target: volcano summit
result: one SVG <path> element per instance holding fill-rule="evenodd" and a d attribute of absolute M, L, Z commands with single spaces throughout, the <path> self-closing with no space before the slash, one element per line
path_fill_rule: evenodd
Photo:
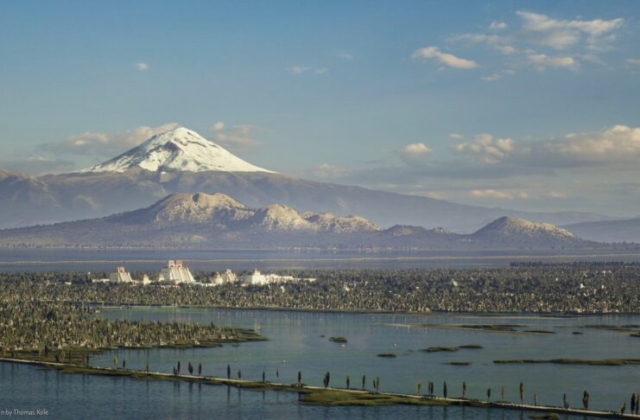
<path fill-rule="evenodd" d="M 111 172 L 123 172 L 136 167 L 153 172 L 159 171 L 170 172 L 180 171 L 189 172 L 219 171 L 226 172 L 259 172 L 272 173 L 274 172 L 253 165 L 237 157 L 218 145 L 202 137 L 198 133 L 183 127 L 179 127 L 172 130 L 153 136 L 138 146 L 112 159 L 95 166 L 76 171 L 80 173 Z"/>

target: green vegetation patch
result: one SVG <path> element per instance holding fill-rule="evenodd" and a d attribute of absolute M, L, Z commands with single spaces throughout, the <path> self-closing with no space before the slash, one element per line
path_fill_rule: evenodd
<path fill-rule="evenodd" d="M 305 390 L 300 399 L 303 403 L 315 405 L 336 406 L 383 406 L 399 404 L 416 405 L 448 405 L 447 401 L 418 398 L 414 398 L 392 395 L 361 392 L 352 392 L 329 390 Z"/>
<path fill-rule="evenodd" d="M 439 346 L 435 347 L 430 347 L 422 350 L 422 351 L 430 353 L 437 352 L 454 352 L 458 350 L 458 347 L 452 346 Z"/>
<path fill-rule="evenodd" d="M 348 341 L 345 337 L 341 336 L 337 337 L 331 337 L 330 336 L 329 341 L 336 343 L 347 343 Z"/>
<path fill-rule="evenodd" d="M 471 362 L 467 361 L 453 361 L 446 364 L 448 364 L 454 366 L 467 366 L 471 365 Z"/>
<path fill-rule="evenodd" d="M 541 334 L 556 334 L 556 332 L 548 330 L 526 330 L 522 332 L 528 333 Z"/>
<path fill-rule="evenodd" d="M 390 358 L 394 358 L 398 356 L 394 353 L 379 353 L 378 355 L 377 353 L 377 357 Z"/>
<path fill-rule="evenodd" d="M 483 349 L 483 346 L 478 344 L 467 344 L 469 345 L 464 345 L 458 346 L 458 349 Z"/>
<path fill-rule="evenodd" d="M 515 332 L 518 330 L 515 328 L 520 328 L 525 327 L 525 325 L 519 324 L 463 324 L 459 326 L 461 328 L 488 331 L 491 332 Z"/>

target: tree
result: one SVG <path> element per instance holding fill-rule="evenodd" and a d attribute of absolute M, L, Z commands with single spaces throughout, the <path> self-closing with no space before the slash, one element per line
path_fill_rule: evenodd
<path fill-rule="evenodd" d="M 620 410 L 620 414 L 623 415 L 624 415 L 626 408 L 626 401 L 622 403 Z"/>
<path fill-rule="evenodd" d="M 466 383 L 467 382 L 463 381 L 462 392 L 462 398 L 465 399 L 466 397 L 466 392 L 467 390 Z"/>
<path fill-rule="evenodd" d="M 360 387 L 364 390 L 365 389 L 366 381 L 366 375 L 363 375 L 362 380 L 362 387 Z"/>
<path fill-rule="evenodd" d="M 237 374 L 239 381 L 242 377 L 242 375 L 241 370 L 238 370 Z"/>
<path fill-rule="evenodd" d="M 587 410 L 589 405 L 589 395 L 587 391 L 585 389 L 583 393 L 583 398 L 582 400 L 584 409 Z"/>
<path fill-rule="evenodd" d="M 190 360 L 188 363 L 188 370 L 190 375 L 192 375 L 194 369 L 192 364 Z"/>
<path fill-rule="evenodd" d="M 227 370 L 227 378 L 230 379 L 231 371 L 230 365 L 228 363 Z"/>
<path fill-rule="evenodd" d="M 301 386 L 301 380 L 302 376 L 301 371 L 299 371 L 297 376 L 298 380 L 298 386 Z"/>
<path fill-rule="evenodd" d="M 503 385 L 501 388 L 501 401 L 504 401 L 505 389 L 505 388 Z"/>
<path fill-rule="evenodd" d="M 324 388 L 327 388 L 329 384 L 330 378 L 330 373 L 327 371 L 325 375 L 323 380 Z"/>
<path fill-rule="evenodd" d="M 538 405 L 537 398 L 537 394 L 535 393 L 534 392 L 533 397 L 534 406 L 537 406 Z M 588 401 L 587 399 L 587 403 L 588 405 Z"/>
<path fill-rule="evenodd" d="M 116 356 L 114 356 L 113 361 L 114 368 L 117 368 L 118 360 Z"/>
<path fill-rule="evenodd" d="M 446 380 L 443 384 L 443 395 L 446 400 L 447 397 L 447 387 Z"/>
<path fill-rule="evenodd" d="M 346 377 L 346 387 L 348 391 L 350 388 L 350 378 L 348 374 Z"/>
<path fill-rule="evenodd" d="M 490 401 L 491 395 L 491 388 L 488 388 L 487 391 L 487 397 L 488 401 Z"/>
<path fill-rule="evenodd" d="M 419 397 L 421 395 L 421 391 L 422 383 L 419 381 L 418 380 L 416 387 L 416 393 Z"/>
<path fill-rule="evenodd" d="M 563 394 L 563 405 L 566 410 L 567 408 L 568 410 L 569 406 L 567 399 L 566 394 L 567 393 Z"/>
<path fill-rule="evenodd" d="M 198 370 L 198 375 L 201 376 L 202 376 L 202 365 L 203 364 L 199 363 Z"/>
<path fill-rule="evenodd" d="M 524 397 L 524 386 L 522 382 L 520 382 L 519 389 L 519 394 L 521 403 L 523 403 Z"/>
<path fill-rule="evenodd" d="M 376 387 L 375 385 L 376 392 L 379 392 L 380 383 L 380 379 L 378 375 L 376 378 Z"/>
<path fill-rule="evenodd" d="M 276 372 L 276 377 L 279 378 L 279 370 L 277 367 Z"/>
<path fill-rule="evenodd" d="M 636 403 L 635 394 L 632 394 L 631 398 L 630 407 L 630 413 L 634 413 L 635 411 Z"/>
<path fill-rule="evenodd" d="M 124 370 L 126 367 L 126 360 L 123 359 L 122 364 L 122 369 Z"/>
<path fill-rule="evenodd" d="M 146 364 L 146 372 L 149 372 L 149 362 L 147 359 Z"/>
<path fill-rule="evenodd" d="M 181 366 L 180 360 L 179 362 L 178 360 L 177 366 L 177 370 L 178 374 L 180 374 Z"/>

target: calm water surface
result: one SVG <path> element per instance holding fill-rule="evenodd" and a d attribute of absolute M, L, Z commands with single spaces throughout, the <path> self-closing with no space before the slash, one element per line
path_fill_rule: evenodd
<path fill-rule="evenodd" d="M 331 372 L 331 386 L 345 387 L 347 374 L 353 387 L 360 387 L 363 375 L 367 377 L 365 386 L 371 389 L 373 378 L 380 376 L 382 391 L 414 393 L 419 380 L 424 391 L 429 380 L 434 382 L 436 394 L 442 395 L 443 383 L 447 382 L 449 396 L 460 396 L 463 380 L 467 385 L 467 397 L 486 400 L 486 389 L 492 388 L 492 399 L 500 399 L 501 388 L 505 386 L 505 400 L 519 402 L 519 382 L 525 384 L 525 401 L 532 404 L 534 392 L 540 405 L 562 405 L 562 397 L 566 392 L 570 405 L 580 406 L 583 390 L 589 390 L 591 408 L 615 410 L 635 392 L 639 390 L 640 366 L 582 366 L 542 364 L 532 365 L 494 364 L 497 359 L 541 359 L 566 358 L 599 359 L 640 357 L 640 340 L 624 333 L 584 327 L 595 324 L 621 325 L 640 324 L 640 316 L 597 316 L 574 318 L 556 318 L 532 316 L 503 316 L 443 315 L 419 316 L 380 314 L 357 314 L 254 310 L 155 308 L 114 308 L 103 310 L 101 317 L 208 323 L 257 329 L 270 340 L 211 349 L 167 350 L 121 350 L 94 357 L 91 363 L 98 366 L 112 366 L 114 356 L 132 368 L 144 369 L 148 359 L 151 370 L 170 372 L 179 360 L 184 372 L 188 363 L 202 364 L 204 375 L 226 376 L 226 367 L 230 364 L 233 377 L 241 370 L 242 378 L 260 380 L 264 371 L 268 380 L 294 383 L 300 370 L 305 383 L 320 386 L 325 373 Z M 504 333 L 432 328 L 412 328 L 402 325 L 421 324 L 440 326 L 471 324 L 519 324 L 518 330 L 545 330 L 552 334 Z M 426 353 L 420 350 L 437 346 L 460 346 L 479 343 L 483 348 L 479 350 L 460 349 L 455 352 Z M 345 336 L 349 342 L 344 345 L 329 342 L 331 336 Z M 395 353 L 397 358 L 379 358 L 378 353 Z M 469 366 L 454 366 L 449 363 L 458 361 L 470 362 Z"/>
<path fill-rule="evenodd" d="M 526 255 L 519 251 L 423 251 L 355 252 L 308 251 L 302 252 L 280 251 L 209 251 L 89 250 L 48 249 L 8 250 L 2 249 L 0 253 L 0 271 L 113 271 L 115 266 L 124 265 L 129 270 L 159 271 L 169 259 L 183 259 L 192 270 L 213 271 L 220 271 L 228 268 L 234 270 L 250 270 L 256 267 L 263 271 L 287 269 L 338 269 L 354 268 L 387 269 L 439 267 L 450 267 L 505 266 L 514 261 L 538 261 L 559 262 L 586 261 L 640 261 L 640 253 L 631 251 L 554 250 L 544 251 L 527 251 Z"/>

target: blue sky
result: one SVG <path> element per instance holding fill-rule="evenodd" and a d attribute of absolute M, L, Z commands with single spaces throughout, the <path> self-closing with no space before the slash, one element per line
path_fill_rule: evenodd
<path fill-rule="evenodd" d="M 74 170 L 107 160 L 175 123 L 191 128 L 256 165 L 310 179 L 357 185 L 472 204 L 534 210 L 581 210 L 620 216 L 640 216 L 639 164 L 640 150 L 640 3 L 632 1 L 473 1 L 329 1 L 315 2 L 269 1 L 136 2 L 32 1 L 4 3 L 0 19 L 0 127 L 0 167 L 36 174 Z"/>

